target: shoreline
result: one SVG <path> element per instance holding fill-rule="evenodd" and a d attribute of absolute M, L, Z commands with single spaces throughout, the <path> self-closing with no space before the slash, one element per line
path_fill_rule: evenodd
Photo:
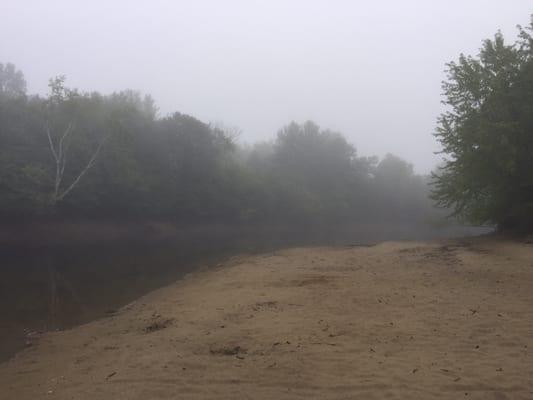
<path fill-rule="evenodd" d="M 187 226 L 157 221 L 72 221 L 42 220 L 8 225 L 0 225 L 0 261 L 2 265 L 2 278 L 0 288 L 4 301 L 0 303 L 0 361 L 13 354 L 15 350 L 24 348 L 27 333 L 69 328 L 98 318 L 150 291 L 173 282 L 202 264 L 216 264 L 236 254 L 257 253 L 296 246 L 365 244 L 400 238 L 415 239 L 424 236 L 446 237 L 458 232 L 469 234 L 476 232 L 471 227 L 427 231 L 430 227 L 413 224 L 385 227 L 379 224 L 335 226 L 330 228 L 268 225 L 261 226 L 216 224 Z"/>
<path fill-rule="evenodd" d="M 533 392 L 531 358 L 533 319 L 531 292 L 533 288 L 533 248 L 531 244 L 494 237 L 481 237 L 425 242 L 388 242 L 369 247 L 305 247 L 237 257 L 217 267 L 187 275 L 184 279 L 149 293 L 110 316 L 65 331 L 46 334 L 33 346 L 0 365 L 0 382 L 8 398 L 28 399 L 51 395 L 58 399 L 167 398 L 178 395 L 190 398 L 343 398 L 352 397 L 373 398 L 454 399 L 467 393 L 469 398 L 528 399 Z"/>

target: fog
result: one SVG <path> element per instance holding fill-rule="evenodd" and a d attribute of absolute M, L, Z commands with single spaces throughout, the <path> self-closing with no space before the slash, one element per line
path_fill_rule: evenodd
<path fill-rule="evenodd" d="M 531 360 L 533 322 L 533 22 L 532 1 L 442 0 L 438 1 L 246 0 L 146 1 L 0 0 L 0 388 L 7 399 L 159 399 L 179 396 L 268 399 L 321 398 L 530 398 L 533 391 Z"/>
<path fill-rule="evenodd" d="M 49 77 L 66 74 L 69 85 L 84 91 L 111 92 L 129 88 L 152 94 L 158 104 L 161 117 L 178 110 L 201 120 L 240 128 L 240 142 L 250 143 L 273 138 L 279 128 L 292 120 L 303 121 L 308 119 L 343 133 L 358 149 L 359 154 L 383 156 L 388 151 L 414 163 L 416 173 L 428 173 L 440 159 L 433 152 L 439 149 L 431 134 L 440 110 L 440 83 L 444 78 L 445 63 L 457 58 L 459 53 L 476 54 L 482 40 L 500 29 L 506 37 L 514 37 L 516 23 L 527 24 L 532 4 L 525 0 L 509 2 L 466 1 L 360 1 L 196 1 L 192 2 L 142 1 L 3 1 L 0 29 L 0 52 L 2 61 L 15 63 L 25 73 L 29 92 L 46 94 Z"/>

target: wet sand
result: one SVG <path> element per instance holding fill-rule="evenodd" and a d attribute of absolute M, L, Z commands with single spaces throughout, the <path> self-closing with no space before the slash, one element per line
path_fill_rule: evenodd
<path fill-rule="evenodd" d="M 190 275 L 176 283 L 150 293 L 107 317 L 70 330 L 29 337 L 31 346 L 0 366 L 0 399 L 303 399 L 533 399 L 533 244 L 492 237 L 430 242 L 389 242 L 370 247 L 300 248 L 259 255 L 235 257 L 223 265 Z"/>

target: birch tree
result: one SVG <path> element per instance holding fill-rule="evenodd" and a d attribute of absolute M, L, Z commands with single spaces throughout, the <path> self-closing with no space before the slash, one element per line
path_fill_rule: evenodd
<path fill-rule="evenodd" d="M 70 102 L 73 102 L 78 95 L 77 92 L 69 89 L 64 86 L 65 76 L 60 76 L 50 79 L 49 85 L 51 92 L 47 102 L 45 129 L 48 141 L 49 149 L 55 163 L 55 171 L 53 191 L 51 197 L 51 201 L 54 205 L 60 202 L 74 190 L 79 184 L 82 179 L 95 164 L 107 137 L 103 137 L 92 151 L 87 163 L 78 171 L 70 182 L 65 182 L 65 171 L 69 157 L 69 149 L 72 142 L 72 138 L 76 130 L 76 125 L 74 119 L 74 115 L 67 115 L 66 127 L 60 132 L 58 128 L 54 129 L 54 122 L 59 125 L 55 120 L 60 120 L 60 115 L 65 105 Z"/>

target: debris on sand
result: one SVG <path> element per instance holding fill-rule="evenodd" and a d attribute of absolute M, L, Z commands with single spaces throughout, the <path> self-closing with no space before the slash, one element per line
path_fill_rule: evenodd
<path fill-rule="evenodd" d="M 229 346 L 213 347 L 210 349 L 210 353 L 214 355 L 235 356 L 248 353 L 246 349 L 241 347 L 242 346 L 235 345 L 237 346 Z"/>
<path fill-rule="evenodd" d="M 158 331 L 166 328 L 170 326 L 174 321 L 174 319 L 168 319 L 158 318 L 154 320 L 153 320 L 149 325 L 144 328 L 144 332 L 146 333 L 150 333 Z"/>
<path fill-rule="evenodd" d="M 107 375 L 106 379 L 109 379 L 116 375 L 118 373 L 115 371 Z"/>

